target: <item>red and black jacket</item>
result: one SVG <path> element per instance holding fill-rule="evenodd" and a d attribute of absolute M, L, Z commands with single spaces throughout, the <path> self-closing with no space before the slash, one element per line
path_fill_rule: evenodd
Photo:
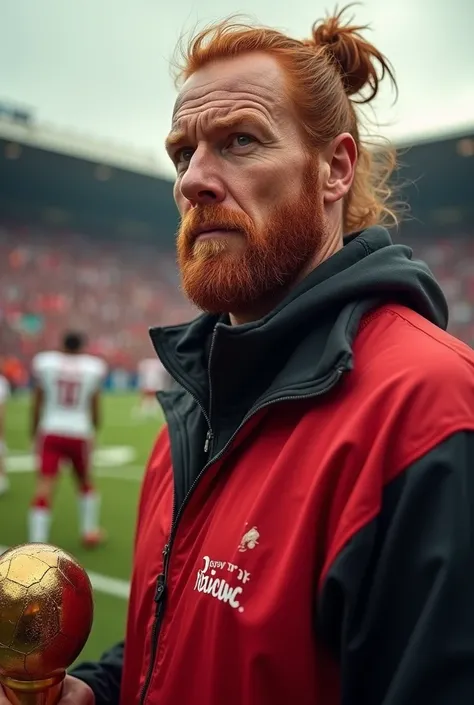
<path fill-rule="evenodd" d="M 377 705 L 472 705 L 474 690 L 474 354 L 445 332 L 446 306 L 439 288 L 424 265 L 411 261 L 409 249 L 392 245 L 386 232 L 376 227 L 351 238 L 340 252 L 317 268 L 280 306 L 262 321 L 235 328 L 206 315 L 186 326 L 151 331 L 159 357 L 177 382 L 175 389 L 159 396 L 168 422 L 152 453 L 141 497 L 126 641 L 95 664 L 85 664 L 73 673 L 93 687 L 97 704 L 144 705 Z"/>

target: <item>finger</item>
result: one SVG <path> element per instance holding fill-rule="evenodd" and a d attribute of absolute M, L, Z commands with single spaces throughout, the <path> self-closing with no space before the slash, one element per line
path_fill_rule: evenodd
<path fill-rule="evenodd" d="M 58 705 L 94 705 L 94 697 L 90 688 L 86 684 L 79 680 L 69 676 L 65 679 L 61 698 Z"/>

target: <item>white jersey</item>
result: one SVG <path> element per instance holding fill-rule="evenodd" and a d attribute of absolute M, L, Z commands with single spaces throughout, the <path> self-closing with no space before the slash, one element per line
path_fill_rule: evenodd
<path fill-rule="evenodd" d="M 91 403 L 92 397 L 101 387 L 107 371 L 104 361 L 94 356 L 83 354 L 68 354 L 60 352 L 45 352 L 39 354 L 34 358 L 32 367 L 34 376 L 44 395 L 43 404 L 38 430 L 43 434 L 49 434 L 75 438 L 90 438 L 94 431 L 92 420 Z"/>
<path fill-rule="evenodd" d="M 0 375 L 0 407 L 2 407 L 6 402 L 10 394 L 10 386 L 8 380 L 4 376 Z M 3 456 L 5 451 L 5 445 L 1 435 L 0 434 L 0 461 Z M 0 475 L 0 494 L 2 494 L 2 475 Z M 1 428 L 0 433 L 1 434 Z"/>
<path fill-rule="evenodd" d="M 10 386 L 7 379 L 2 375 L 0 375 L 0 405 L 3 405 L 6 401 L 10 394 Z"/>
<path fill-rule="evenodd" d="M 160 391 L 166 388 L 168 380 L 168 373 L 158 358 L 149 358 L 141 361 L 138 365 L 138 385 L 140 390 L 148 392 L 153 392 Z"/>

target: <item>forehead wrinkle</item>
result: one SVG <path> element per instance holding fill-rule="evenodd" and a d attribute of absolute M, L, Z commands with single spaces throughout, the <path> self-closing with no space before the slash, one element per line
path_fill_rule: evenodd
<path fill-rule="evenodd" d="M 265 82 L 255 81 L 233 77 L 224 79 L 213 79 L 196 86 L 184 90 L 178 100 L 184 101 L 187 95 L 191 94 L 192 98 L 206 97 L 209 93 L 218 91 L 231 93 L 240 92 L 253 92 L 257 95 L 261 95 L 262 90 L 265 97 L 273 99 L 276 91 L 268 88 L 268 76 Z M 276 84 L 273 81 L 273 86 Z"/>
<path fill-rule="evenodd" d="M 212 121 L 241 110 L 253 111 L 256 116 L 261 115 L 270 129 L 278 124 L 288 112 L 285 102 L 286 91 L 282 77 L 273 72 L 252 71 L 249 76 L 247 71 L 243 77 L 238 75 L 211 77 L 207 78 L 194 74 L 183 87 L 175 103 L 172 119 L 171 131 L 165 143 L 168 148 L 180 144 L 187 139 L 189 130 L 194 131 L 201 125 L 206 132 Z M 193 85 L 196 75 L 199 81 L 199 85 Z"/>
<path fill-rule="evenodd" d="M 192 132 L 197 128 L 200 122 L 202 131 L 209 132 L 230 129 L 246 123 L 255 125 L 259 129 L 265 132 L 271 131 L 270 115 L 266 114 L 264 118 L 260 113 L 264 112 L 256 109 L 254 104 L 249 104 L 245 101 L 236 106 L 235 101 L 231 101 L 228 105 L 214 106 L 210 107 L 197 115 L 190 116 L 195 118 Z M 165 143 L 168 148 L 178 145 L 186 139 L 190 127 L 187 123 L 186 116 L 181 116 L 176 122 L 167 138 Z"/>
<path fill-rule="evenodd" d="M 173 117 L 172 124 L 172 131 L 182 129 L 188 118 L 196 115 L 200 110 L 204 113 L 212 109 L 221 109 L 228 112 L 242 108 L 250 108 L 263 114 L 270 125 L 278 121 L 285 112 L 284 94 L 274 90 L 263 89 L 266 95 L 262 97 L 248 90 L 249 86 L 248 82 L 238 82 L 244 85 L 246 90 L 238 91 L 225 90 L 220 86 L 212 91 L 205 89 L 210 83 L 200 86 L 196 96 L 195 90 L 182 96 L 180 107 Z M 237 91 L 238 95 L 234 96 Z"/>
<path fill-rule="evenodd" d="M 220 97 L 222 93 L 224 98 L 227 94 L 233 94 L 237 92 L 254 100 L 263 98 L 263 100 L 267 100 L 270 105 L 277 103 L 278 97 L 282 97 L 284 93 L 283 85 L 281 91 L 275 90 L 275 85 L 273 84 L 272 89 L 268 89 L 267 83 L 254 82 L 250 80 L 234 79 L 228 79 L 210 80 L 198 86 L 184 89 L 176 99 L 172 115 L 173 121 L 185 103 L 198 106 L 209 100 L 209 95 L 216 94 L 215 99 Z M 215 86 L 217 81 L 220 86 Z"/>
<path fill-rule="evenodd" d="M 233 112 L 245 110 L 249 118 L 251 112 L 256 114 L 261 113 L 270 124 L 272 121 L 272 114 L 268 108 L 260 103 L 255 101 L 251 95 L 247 96 L 242 96 L 237 100 L 228 98 L 219 100 L 202 102 L 187 106 L 181 110 L 179 115 L 175 117 L 172 126 L 173 130 L 178 130 L 183 128 L 189 118 L 199 118 L 199 116 L 210 115 L 215 116 L 217 111 L 224 118 Z"/>
<path fill-rule="evenodd" d="M 190 140 L 194 142 L 233 130 L 240 132 L 257 132 L 264 141 L 273 141 L 281 135 L 282 125 L 254 108 L 244 103 L 238 107 L 234 104 L 230 105 L 227 110 L 215 107 L 202 112 L 188 120 L 181 118 L 176 126 L 170 133 L 165 143 L 169 152 L 171 147 L 174 147 Z"/>

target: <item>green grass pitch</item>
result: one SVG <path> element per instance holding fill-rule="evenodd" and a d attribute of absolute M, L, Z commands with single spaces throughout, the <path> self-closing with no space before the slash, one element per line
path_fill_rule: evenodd
<path fill-rule="evenodd" d="M 139 396 L 131 394 L 108 394 L 103 399 L 102 428 L 97 439 L 94 471 L 97 486 L 102 496 L 101 522 L 108 535 L 106 544 L 93 550 L 85 550 L 80 544 L 78 532 L 78 517 L 74 483 L 68 468 L 64 468 L 60 477 L 53 513 L 53 522 L 50 542 L 58 545 L 75 556 L 87 570 L 104 577 L 128 581 L 130 576 L 136 512 L 141 480 L 147 459 L 162 422 L 161 412 L 154 418 L 142 420 L 134 417 L 133 410 Z M 34 487 L 32 445 L 29 435 L 30 397 L 26 393 L 8 400 L 6 422 L 7 469 L 10 480 L 10 492 L 0 498 L 0 547 L 12 546 L 26 541 L 27 514 Z M 113 589 L 108 592 L 106 580 L 104 588 L 95 590 L 95 616 L 93 630 L 79 660 L 96 658 L 112 644 L 123 638 L 127 607 L 127 597 L 115 595 Z"/>

